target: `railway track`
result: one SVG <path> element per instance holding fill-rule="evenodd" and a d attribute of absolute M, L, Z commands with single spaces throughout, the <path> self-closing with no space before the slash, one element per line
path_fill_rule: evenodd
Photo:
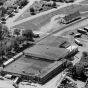
<path fill-rule="evenodd" d="M 86 19 L 88 19 L 88 16 L 84 17 L 76 21 L 69 24 L 65 26 L 60 28 L 61 29 L 58 29 L 50 33 L 43 34 L 40 39 L 39 38 L 36 42 L 35 40 L 35 44 L 37 44 L 42 40 L 50 36 L 51 35 L 64 30 L 70 26 L 71 26 L 85 20 Z"/>

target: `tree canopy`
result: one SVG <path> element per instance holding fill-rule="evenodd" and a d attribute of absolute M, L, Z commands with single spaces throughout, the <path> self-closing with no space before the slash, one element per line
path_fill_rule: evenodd
<path fill-rule="evenodd" d="M 0 0 L 0 5 L 3 5 L 5 1 L 6 0 Z"/>
<path fill-rule="evenodd" d="M 85 68 L 83 64 L 81 63 L 76 63 L 74 67 L 73 67 L 75 75 L 74 73 L 74 75 L 78 78 L 85 79 L 84 77 L 86 77 L 84 73 L 85 72 Z"/>
<path fill-rule="evenodd" d="M 14 34 L 18 35 L 16 36 L 20 35 L 20 31 L 22 30 L 18 29 L 14 29 Z"/>
<path fill-rule="evenodd" d="M 28 29 L 26 29 L 22 31 L 22 35 L 26 37 L 27 39 L 32 40 L 33 40 L 33 38 L 34 34 L 32 30 Z"/>
<path fill-rule="evenodd" d="M 2 39 L 3 35 L 2 24 L 0 22 L 0 39 Z"/>
<path fill-rule="evenodd" d="M 82 56 L 84 57 L 88 56 L 88 52 L 84 51 L 83 53 L 82 51 Z"/>
<path fill-rule="evenodd" d="M 9 33 L 10 34 L 8 27 L 5 25 L 2 26 L 3 33 L 6 37 Z"/>

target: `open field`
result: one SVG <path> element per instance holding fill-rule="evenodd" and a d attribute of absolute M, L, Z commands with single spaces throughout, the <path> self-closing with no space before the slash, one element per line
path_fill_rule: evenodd
<path fill-rule="evenodd" d="M 87 10 L 88 12 L 88 6 L 86 5 L 87 6 L 83 5 L 75 4 L 73 5 L 71 5 L 61 9 L 54 11 L 44 15 L 42 15 L 38 17 L 25 22 L 17 25 L 12 28 L 17 28 L 24 29 L 29 28 L 33 30 L 33 31 L 37 31 L 41 29 L 40 28 L 50 22 L 52 17 L 56 15 L 64 14 L 68 14 L 73 12 L 74 11 L 80 10 L 78 11 L 82 12 L 81 15 L 83 16 L 88 14 Z"/>
<path fill-rule="evenodd" d="M 42 24 L 45 24 L 49 22 L 51 18 L 50 16 L 47 16 L 50 14 L 46 14 L 48 15 L 44 15 L 37 18 L 33 19 L 29 21 L 27 21 L 21 24 L 15 26 L 12 28 L 18 28 L 23 29 L 28 28 L 33 30 L 34 31 L 38 31 L 40 29 L 38 28 L 44 25 Z M 48 17 L 48 19 L 46 18 Z"/>
<path fill-rule="evenodd" d="M 32 15 L 31 15 L 30 11 L 25 11 L 24 13 L 17 18 L 14 22 L 24 19 L 28 17 L 34 16 Z M 49 8 L 48 10 L 50 10 Z M 43 10 L 42 12 L 44 12 Z M 37 14 L 39 14 L 38 12 Z M 52 9 L 52 8 L 51 7 L 51 9 Z M 47 10 L 46 9 L 46 11 L 47 11 Z"/>

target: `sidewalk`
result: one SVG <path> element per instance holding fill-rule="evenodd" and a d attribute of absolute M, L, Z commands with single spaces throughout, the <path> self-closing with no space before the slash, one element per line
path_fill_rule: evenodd
<path fill-rule="evenodd" d="M 78 0 L 73 3 L 67 3 L 69 4 L 65 3 L 57 8 L 54 8 L 48 11 L 43 12 L 31 17 L 29 17 L 19 21 L 13 23 L 10 27 L 12 27 L 16 25 L 20 24 L 26 21 L 28 21 L 32 19 L 36 18 L 42 15 L 44 15 L 57 10 L 68 6 L 74 4 L 78 3 L 82 1 L 85 1 L 83 0 Z"/>

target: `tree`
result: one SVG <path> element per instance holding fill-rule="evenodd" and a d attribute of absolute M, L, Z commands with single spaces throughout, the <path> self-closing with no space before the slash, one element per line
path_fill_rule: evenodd
<path fill-rule="evenodd" d="M 21 0 L 21 5 L 23 6 L 27 5 L 28 1 L 29 0 Z"/>
<path fill-rule="evenodd" d="M 6 36 L 10 34 L 8 27 L 5 25 L 2 26 L 3 34 L 5 36 Z"/>
<path fill-rule="evenodd" d="M 4 16 L 7 11 L 5 7 L 1 7 L 2 12 L 1 16 L 2 15 L 3 18 Z"/>
<path fill-rule="evenodd" d="M 88 57 L 88 52 L 84 51 L 83 53 L 82 51 L 82 57 L 84 57 L 84 59 L 87 55 Z"/>
<path fill-rule="evenodd" d="M 0 0 L 0 5 L 3 5 L 5 1 L 6 0 Z"/>
<path fill-rule="evenodd" d="M 19 41 L 15 38 L 11 40 L 11 48 L 14 48 L 14 52 L 15 50 L 17 52 L 19 48 Z"/>
<path fill-rule="evenodd" d="M 14 48 L 12 46 L 11 40 L 10 42 L 9 40 L 6 44 L 6 49 L 5 56 L 9 57 L 6 59 L 13 57 L 13 56 L 15 53 Z"/>
<path fill-rule="evenodd" d="M 26 37 L 29 41 L 34 41 L 33 38 L 34 34 L 32 30 L 28 29 L 26 29 L 22 31 L 22 35 Z"/>
<path fill-rule="evenodd" d="M 28 1 L 29 0 L 20 0 L 16 2 L 20 7 L 21 8 L 26 5 L 27 5 Z"/>
<path fill-rule="evenodd" d="M 2 61 L 3 63 L 4 59 L 3 56 L 5 55 L 7 47 L 4 43 L 5 42 L 0 42 L 0 58 Z"/>
<path fill-rule="evenodd" d="M 74 67 L 73 68 L 74 77 L 75 75 L 76 77 L 81 79 L 84 80 L 86 79 L 86 77 L 84 73 L 85 71 L 84 65 L 81 63 L 76 63 Z"/>
<path fill-rule="evenodd" d="M 0 22 L 0 39 L 4 38 L 3 37 L 3 35 L 2 24 Z"/>
<path fill-rule="evenodd" d="M 31 15 L 35 15 L 35 11 L 33 7 L 30 8 Z"/>
<path fill-rule="evenodd" d="M 23 43 L 26 39 L 26 37 L 24 36 L 17 36 L 16 39 L 19 43 L 19 44 Z"/>
<path fill-rule="evenodd" d="M 18 35 L 16 36 L 20 35 L 20 29 L 14 29 L 14 34 Z"/>
<path fill-rule="evenodd" d="M 2 25 L 3 26 L 1 22 L 0 24 L 0 29 L 2 29 Z"/>

